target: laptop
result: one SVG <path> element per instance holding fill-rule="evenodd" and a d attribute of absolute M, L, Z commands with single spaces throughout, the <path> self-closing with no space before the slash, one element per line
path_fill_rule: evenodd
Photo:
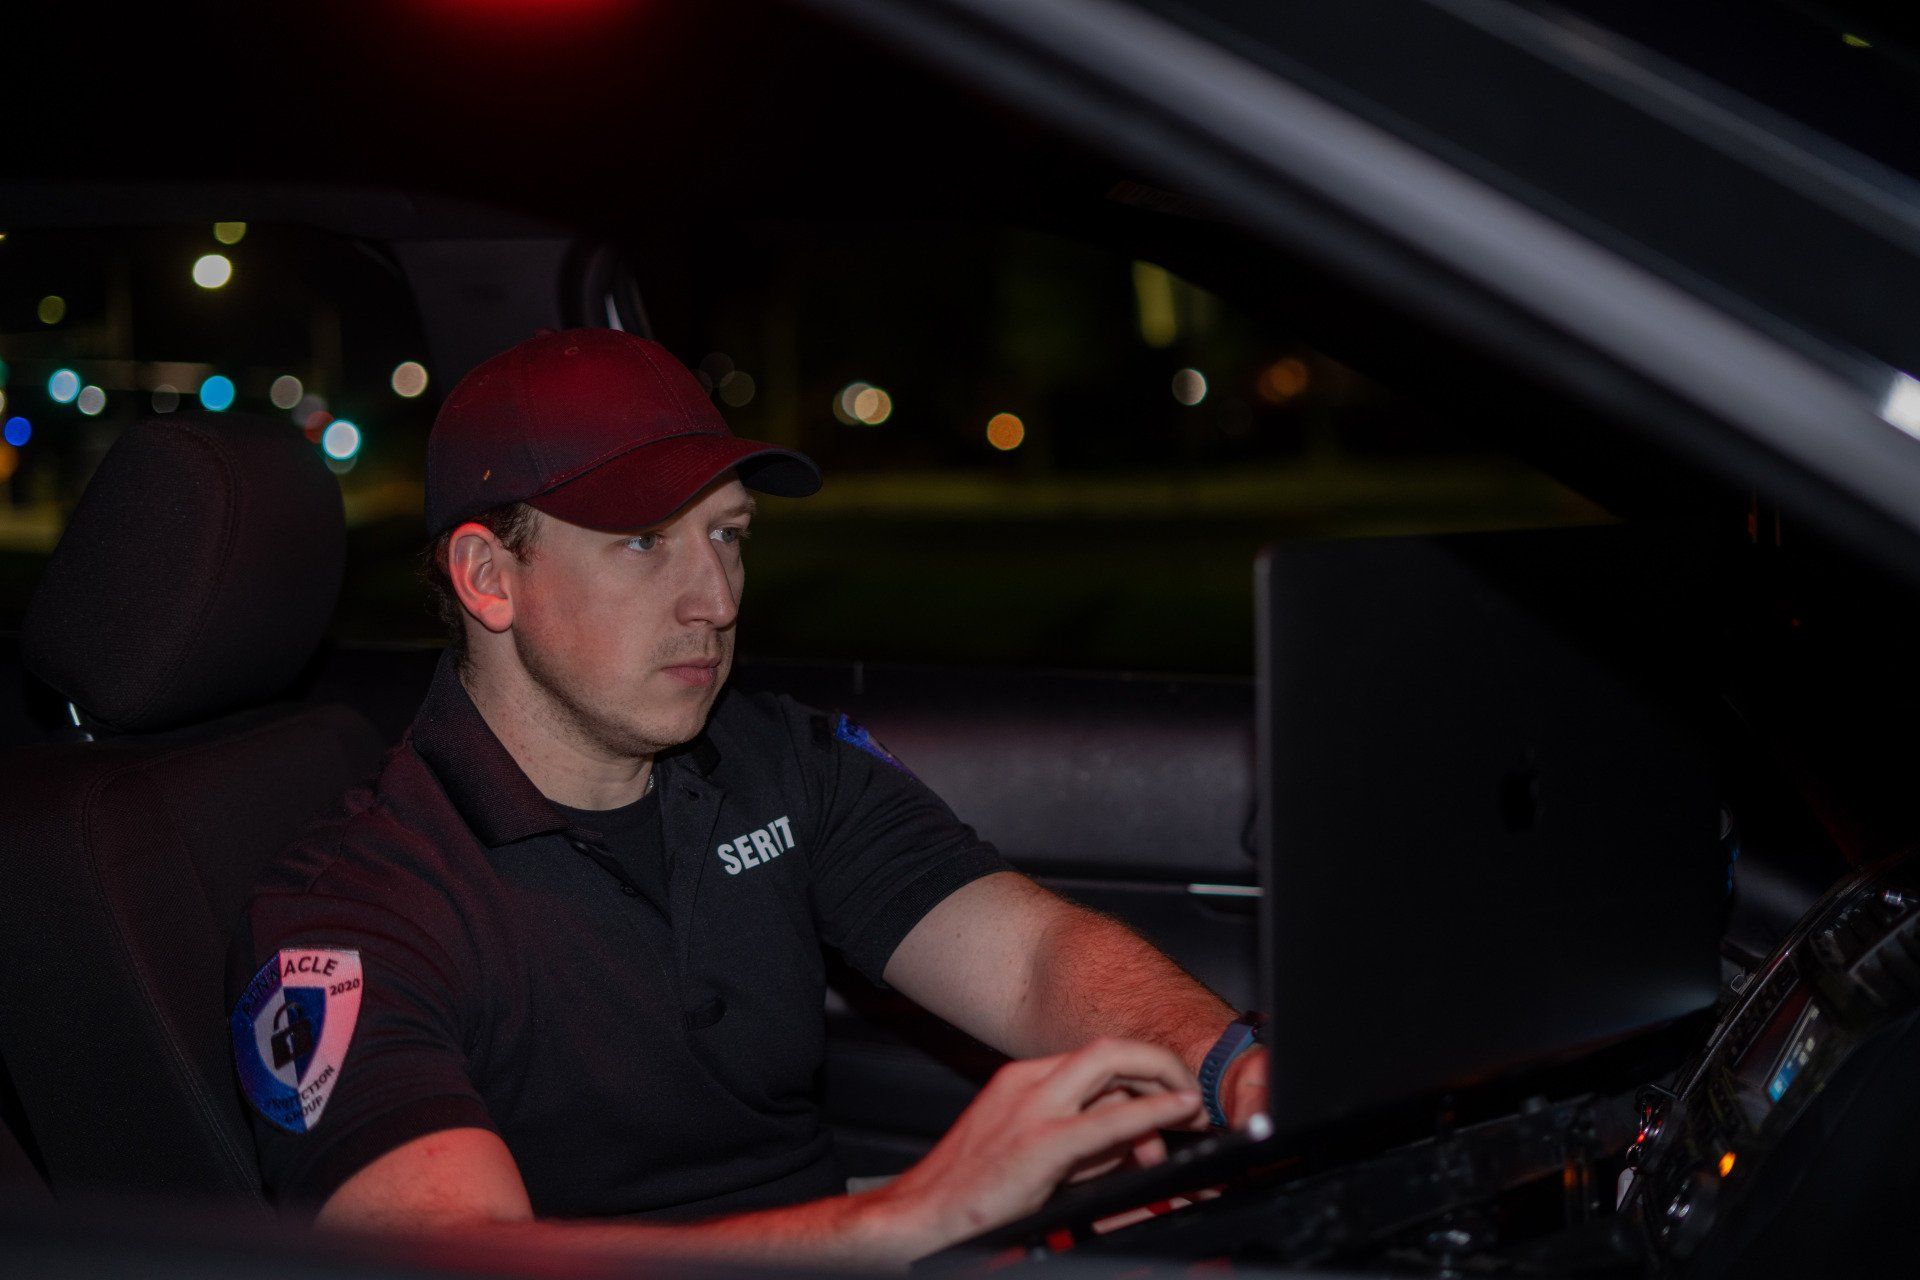
<path fill-rule="evenodd" d="M 1716 705 L 1708 670 L 1711 574 L 1699 544 L 1663 531 L 1601 526 L 1558 530 L 1315 543 L 1268 549 L 1257 562 L 1257 830 L 1262 888 L 1261 966 L 1270 1060 L 1270 1113 L 1242 1131 L 1174 1145 L 1169 1163 L 1065 1188 L 1036 1214 L 957 1247 L 967 1255 L 1087 1225 L 1262 1166 L 1305 1172 L 1435 1136 L 1445 1126 L 1500 1114 L 1554 1067 L 1693 1015 L 1714 1003 L 1729 879 L 1708 730 Z"/>

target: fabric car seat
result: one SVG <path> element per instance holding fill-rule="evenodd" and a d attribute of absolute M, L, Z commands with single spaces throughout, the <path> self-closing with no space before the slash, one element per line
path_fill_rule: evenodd
<path fill-rule="evenodd" d="M 383 739 L 359 713 L 341 706 L 283 703 L 318 649 L 337 600 L 345 558 L 344 519 L 338 484 L 303 435 L 283 423 L 238 415 L 183 414 L 137 422 L 113 445 L 88 486 L 31 602 L 21 641 L 26 668 L 70 701 L 68 739 L 0 753 L 0 877 L 0 1045 L 55 1196 L 82 1190 L 261 1200 L 259 1177 L 228 1051 L 223 971 L 230 931 L 258 866 L 378 765 Z"/>

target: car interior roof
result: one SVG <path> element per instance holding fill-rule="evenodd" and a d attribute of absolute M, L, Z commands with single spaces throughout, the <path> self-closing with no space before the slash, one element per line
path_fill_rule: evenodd
<path fill-rule="evenodd" d="M 638 213 L 714 209 L 954 210 L 1022 204 L 1042 192 L 1088 187 L 1089 162 L 1043 130 L 953 91 L 898 56 L 790 6 L 713 0 L 697 6 L 493 5 L 453 23 L 438 6 L 369 2 L 312 12 L 271 7 L 113 11 L 114 41 L 92 41 L 85 6 L 23 14 L 12 35 L 24 46 L 85 49 L 85 95 L 74 93 L 74 66 L 56 58 L 20 66 L 12 90 L 16 102 L 60 103 L 17 137 L 9 168 L 18 177 L 136 181 L 297 181 L 429 190 L 587 225 Z M 150 90 L 156 66 L 187 66 L 218 73 L 170 76 L 162 93 Z"/>

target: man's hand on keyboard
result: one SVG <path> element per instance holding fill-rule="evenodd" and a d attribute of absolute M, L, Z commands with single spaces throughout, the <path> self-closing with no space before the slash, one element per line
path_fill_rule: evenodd
<path fill-rule="evenodd" d="M 932 1252 L 1035 1211 L 1063 1181 L 1095 1176 L 1130 1160 L 1148 1166 L 1167 1157 L 1158 1130 L 1208 1126 L 1195 1080 L 1177 1056 L 1159 1046 L 1105 1038 L 1070 1053 L 1013 1062 L 1002 1068 L 928 1155 L 882 1191 L 916 1241 L 916 1253 Z"/>

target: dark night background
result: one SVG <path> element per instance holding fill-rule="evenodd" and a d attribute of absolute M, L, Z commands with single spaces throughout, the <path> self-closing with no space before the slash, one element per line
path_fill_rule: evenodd
<path fill-rule="evenodd" d="M 1357 369 L 1321 346 L 1313 298 L 1264 281 L 1235 290 L 1230 235 L 1206 283 L 1190 280 L 1129 221 L 1162 193 L 804 13 L 771 3 L 414 3 L 238 7 L 39 11 L 14 28 L 8 170 L 13 179 L 344 182 L 453 196 L 560 223 L 622 246 L 658 337 L 707 379 L 737 431 L 805 448 L 827 469 L 828 489 L 807 503 L 771 503 L 752 546 L 743 644 L 748 653 L 1233 673 L 1251 669 L 1251 559 L 1274 538 L 1542 525 L 1605 518 L 1602 509 L 1483 441 L 1472 413 L 1418 382 Z M 430 415 L 459 370 L 432 369 L 402 277 L 375 248 L 295 225 L 254 224 L 226 245 L 210 223 L 0 232 L 0 360 L 6 361 L 5 416 L 30 422 L 30 437 L 0 458 L 0 627 L 16 627 L 34 578 L 93 465 L 121 427 L 216 372 L 235 382 L 235 409 L 280 414 L 315 439 L 335 417 L 356 424 L 361 448 L 336 463 L 348 508 L 353 558 L 336 628 L 342 638 L 412 640 L 438 635 L 417 580 L 420 469 Z M 1712 68 L 1717 6 L 1654 24 L 1634 5 L 1581 7 Z M 1793 39 L 1814 20 L 1798 9 L 1766 7 L 1749 37 Z M 105 400 L 96 414 L 50 394 L 62 368 Z M 190 278 L 195 260 L 217 252 L 232 265 L 229 283 L 205 290 Z M 425 395 L 398 396 L 390 378 L 402 361 L 428 364 Z M 1830 104 L 1814 78 L 1780 100 L 1812 119 Z M 276 406 L 270 387 L 288 374 L 319 400 Z M 1899 131 L 1880 154 L 1910 172 L 1911 134 Z"/>

